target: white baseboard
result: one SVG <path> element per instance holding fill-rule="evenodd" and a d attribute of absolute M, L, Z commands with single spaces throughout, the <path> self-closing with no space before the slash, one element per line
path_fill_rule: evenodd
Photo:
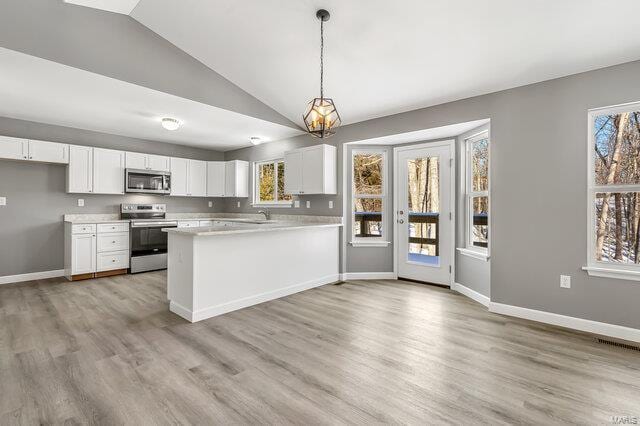
<path fill-rule="evenodd" d="M 640 342 L 640 329 L 633 328 L 589 320 L 521 307 L 493 302 L 489 303 L 489 311 L 494 313 L 531 320 L 539 322 L 568 328 L 572 329 L 635 342 Z"/>
<path fill-rule="evenodd" d="M 387 279 L 391 280 L 398 279 L 394 272 L 362 272 L 360 273 L 344 273 L 340 275 L 340 279 L 344 281 L 349 280 L 380 280 Z"/>
<path fill-rule="evenodd" d="M 188 309 L 172 301 L 170 303 L 170 311 L 175 313 L 191 322 L 195 322 L 199 321 L 251 306 L 275 299 L 283 297 L 306 290 L 339 281 L 339 274 L 335 274 L 298 284 L 248 297 L 194 311 Z"/>
<path fill-rule="evenodd" d="M 458 292 L 483 305 L 488 308 L 490 304 L 490 298 L 463 285 L 454 282 L 451 286 L 451 290 Z"/>
<path fill-rule="evenodd" d="M 59 270 L 46 271 L 30 273 L 16 275 L 4 276 L 0 276 L 0 285 L 4 284 L 8 284 L 28 281 L 42 279 L 53 278 L 60 277 L 65 275 L 65 269 Z"/>

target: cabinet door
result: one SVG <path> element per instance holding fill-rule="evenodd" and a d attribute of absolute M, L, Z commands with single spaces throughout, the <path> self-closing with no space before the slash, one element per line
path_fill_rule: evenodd
<path fill-rule="evenodd" d="M 28 159 L 28 151 L 27 140 L 22 139 L 3 136 L 0 136 L 0 158 L 16 160 L 24 160 Z"/>
<path fill-rule="evenodd" d="M 170 171 L 170 158 L 168 157 L 156 155 L 147 155 L 147 168 L 151 170 L 158 171 Z"/>
<path fill-rule="evenodd" d="M 126 163 L 125 167 L 131 169 L 143 169 L 141 170 L 147 169 L 147 155 L 142 153 L 126 152 Z"/>
<path fill-rule="evenodd" d="M 236 197 L 236 166 L 235 161 L 229 161 L 225 163 L 225 190 L 224 195 L 227 197 Z"/>
<path fill-rule="evenodd" d="M 302 193 L 307 194 L 320 194 L 324 192 L 324 177 L 323 173 L 324 161 L 324 151 L 321 147 L 303 151 L 302 160 Z"/>
<path fill-rule="evenodd" d="M 212 197 L 223 197 L 225 194 L 225 162 L 219 161 L 212 162 L 207 162 L 207 196 Z"/>
<path fill-rule="evenodd" d="M 303 165 L 302 152 L 300 151 L 286 152 L 284 156 L 285 166 L 285 194 L 300 194 L 303 190 L 302 186 L 303 180 L 302 169 Z"/>
<path fill-rule="evenodd" d="M 80 234 L 78 235 L 72 235 L 72 258 L 71 271 L 72 275 L 90 273 L 96 272 L 96 238 L 95 234 Z"/>
<path fill-rule="evenodd" d="M 193 160 L 189 160 L 189 176 L 188 195 L 196 197 L 205 197 L 207 189 L 207 164 L 205 161 Z"/>
<path fill-rule="evenodd" d="M 249 162 L 244 161 L 235 160 L 236 166 L 235 175 L 236 179 L 235 186 L 235 197 L 248 197 L 249 174 Z"/>
<path fill-rule="evenodd" d="M 93 190 L 93 172 L 93 147 L 69 145 L 69 164 L 67 168 L 67 192 L 74 193 L 91 193 Z"/>
<path fill-rule="evenodd" d="M 93 192 L 103 194 L 124 194 L 124 175 L 125 153 L 121 151 L 111 150 L 99 148 L 94 148 L 93 163 Z"/>
<path fill-rule="evenodd" d="M 188 193 L 188 178 L 189 160 L 180 158 L 171 158 L 171 196 L 186 196 Z"/>
<path fill-rule="evenodd" d="M 68 164 L 68 153 L 69 145 L 65 144 L 44 141 L 30 140 L 28 143 L 29 160 L 42 162 Z"/>

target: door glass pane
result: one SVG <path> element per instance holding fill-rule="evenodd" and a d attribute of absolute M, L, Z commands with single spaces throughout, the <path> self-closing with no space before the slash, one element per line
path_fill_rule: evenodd
<path fill-rule="evenodd" d="M 439 157 L 427 157 L 408 160 L 407 164 L 408 180 L 408 224 L 409 247 L 408 256 L 409 261 L 433 265 L 439 265 L 439 243 L 440 209 L 439 176 L 440 170 Z"/>
<path fill-rule="evenodd" d="M 484 196 L 472 198 L 473 210 L 472 239 L 472 244 L 477 247 L 488 247 L 488 197 Z"/>
<path fill-rule="evenodd" d="M 372 153 L 370 154 L 355 154 L 353 157 L 354 168 L 353 173 L 353 178 L 354 186 L 353 190 L 355 195 L 382 195 L 383 165 L 383 155 L 379 153 Z"/>
<path fill-rule="evenodd" d="M 260 196 L 259 200 L 260 202 L 269 201 L 274 201 L 274 196 L 275 192 L 274 183 L 275 182 L 274 175 L 274 163 L 268 163 L 264 164 L 260 164 L 258 172 L 259 182 L 259 192 Z"/>
<path fill-rule="evenodd" d="M 596 239 L 595 244 L 595 255 L 597 261 L 609 262 L 625 264 L 640 264 L 640 239 L 639 235 L 640 219 L 638 212 L 640 208 L 640 192 L 627 192 L 625 193 L 596 193 L 595 204 L 596 213 L 594 227 Z"/>
<path fill-rule="evenodd" d="M 377 238 L 382 237 L 382 198 L 354 198 L 354 220 L 353 224 L 355 237 L 370 238 L 368 237 Z"/>

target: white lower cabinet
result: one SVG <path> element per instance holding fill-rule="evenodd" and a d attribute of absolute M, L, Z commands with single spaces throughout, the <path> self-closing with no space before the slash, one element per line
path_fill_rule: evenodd
<path fill-rule="evenodd" d="M 129 268 L 129 250 L 123 250 L 121 251 L 98 253 L 97 256 L 97 272 L 103 272 L 113 270 L 125 269 Z"/>
<path fill-rule="evenodd" d="M 71 275 L 75 275 L 92 273 L 96 271 L 96 246 L 97 242 L 96 238 L 96 234 L 88 233 L 90 234 L 75 234 L 71 236 L 71 269 L 70 271 Z"/>

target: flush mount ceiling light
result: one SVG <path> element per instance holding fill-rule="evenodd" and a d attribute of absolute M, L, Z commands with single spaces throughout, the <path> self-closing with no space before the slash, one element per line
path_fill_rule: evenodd
<path fill-rule="evenodd" d="M 254 145 L 258 145 L 262 143 L 263 142 L 261 138 L 256 136 L 252 137 L 250 137 L 250 142 Z"/>
<path fill-rule="evenodd" d="M 179 120 L 172 118 L 162 118 L 161 123 L 163 128 L 167 130 L 173 131 L 178 129 L 179 128 L 181 124 Z"/>
<path fill-rule="evenodd" d="M 332 99 L 324 97 L 323 84 L 323 61 L 324 39 L 324 30 L 323 28 L 324 22 L 329 21 L 330 15 L 327 10 L 321 9 L 316 12 L 316 16 L 320 21 L 320 97 L 310 101 L 303 115 L 303 119 L 306 127 L 309 134 L 319 138 L 326 138 L 334 134 L 337 127 L 341 124 L 341 120 L 335 105 Z"/>

